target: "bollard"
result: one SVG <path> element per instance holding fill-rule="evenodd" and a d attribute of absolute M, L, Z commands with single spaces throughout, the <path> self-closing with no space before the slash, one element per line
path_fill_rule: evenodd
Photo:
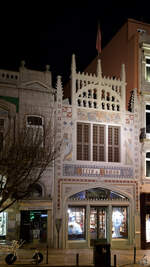
<path fill-rule="evenodd" d="M 117 265 L 117 259 L 115 254 L 114 256 L 114 267 L 118 266 Z"/>
<path fill-rule="evenodd" d="M 136 264 L 136 246 L 134 246 L 134 264 Z"/>
<path fill-rule="evenodd" d="M 79 254 L 76 254 L 76 266 L 79 266 Z"/>
<path fill-rule="evenodd" d="M 46 264 L 48 264 L 48 244 L 46 247 Z"/>

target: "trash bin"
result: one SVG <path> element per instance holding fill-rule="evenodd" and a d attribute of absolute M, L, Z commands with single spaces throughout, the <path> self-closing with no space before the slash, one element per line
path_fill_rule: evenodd
<path fill-rule="evenodd" d="M 111 261 L 110 248 L 110 244 L 108 244 L 106 240 L 102 240 L 104 241 L 95 241 L 94 244 L 94 254 L 93 252 L 94 260 L 94 266 L 97 267 L 111 267 Z"/>

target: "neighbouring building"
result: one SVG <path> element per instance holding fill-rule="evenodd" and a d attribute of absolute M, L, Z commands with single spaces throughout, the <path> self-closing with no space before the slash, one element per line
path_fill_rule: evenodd
<path fill-rule="evenodd" d="M 45 126 L 49 123 L 50 117 L 50 106 L 54 101 L 54 90 L 52 87 L 52 82 L 51 73 L 48 66 L 46 66 L 46 70 L 42 72 L 28 69 L 25 65 L 23 61 L 18 72 L 4 70 L 0 70 L 0 137 L 2 141 L 9 125 L 15 139 L 15 132 L 17 132 L 17 126 L 24 125 L 24 127 L 31 127 L 33 131 L 37 126 L 44 135 Z M 52 199 L 53 187 L 52 187 L 54 176 L 53 168 L 48 168 L 41 179 L 34 187 L 32 194 L 29 199 L 23 201 L 19 201 L 16 206 L 12 206 L 4 212 L 0 214 L 0 239 L 7 239 L 9 240 L 22 238 L 26 240 L 26 242 L 35 243 L 39 242 L 44 243 L 49 243 L 52 247 L 53 239 L 53 210 Z"/>

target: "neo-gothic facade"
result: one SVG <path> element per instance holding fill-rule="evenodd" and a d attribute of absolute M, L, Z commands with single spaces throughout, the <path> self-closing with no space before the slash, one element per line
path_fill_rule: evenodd
<path fill-rule="evenodd" d="M 97 61 L 97 71 L 96 75 L 77 72 L 76 67 L 75 57 L 74 54 L 72 58 L 71 77 L 71 104 L 65 100 L 57 103 L 61 109 L 59 120 L 61 124 L 61 135 L 64 141 L 64 148 L 55 171 L 55 195 L 54 206 L 56 211 L 54 221 L 58 218 L 61 223 L 59 247 L 70 248 L 84 248 L 92 246 L 95 239 L 105 239 L 114 247 L 123 248 L 132 247 L 135 243 L 139 241 L 136 235 L 140 229 L 140 219 L 139 184 L 138 180 L 139 176 L 139 149 L 138 122 L 139 116 L 137 108 L 137 93 L 134 89 L 134 103 L 131 103 L 134 111 L 130 112 L 126 110 L 126 88 L 125 65 L 120 66 L 120 70 L 121 74 L 120 78 L 104 77 L 102 73 L 100 60 Z M 61 95 L 61 84 L 57 88 L 58 97 Z"/>

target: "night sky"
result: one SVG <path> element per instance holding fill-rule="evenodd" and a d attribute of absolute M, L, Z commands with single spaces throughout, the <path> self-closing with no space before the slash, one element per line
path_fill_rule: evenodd
<path fill-rule="evenodd" d="M 147 1 L 120 1 L 118 4 L 118 1 L 84 0 L 77 1 L 72 0 L 68 1 L 64 0 L 51 0 L 25 1 L 21 0 L 19 1 L 2 1 L 0 8 L 1 12 L 0 19 L 0 68 L 10 70 L 18 70 L 20 65 L 20 60 L 25 60 L 27 68 L 45 71 L 45 65 L 49 63 L 52 74 L 54 87 L 56 82 L 56 76 L 61 75 L 64 84 L 69 79 L 71 64 L 71 56 L 74 52 L 76 56 L 77 70 L 82 72 L 97 54 L 96 47 L 97 24 L 99 19 L 101 25 L 102 49 L 125 22 L 127 18 L 131 18 L 150 23 L 149 7 L 147 9 Z"/>

